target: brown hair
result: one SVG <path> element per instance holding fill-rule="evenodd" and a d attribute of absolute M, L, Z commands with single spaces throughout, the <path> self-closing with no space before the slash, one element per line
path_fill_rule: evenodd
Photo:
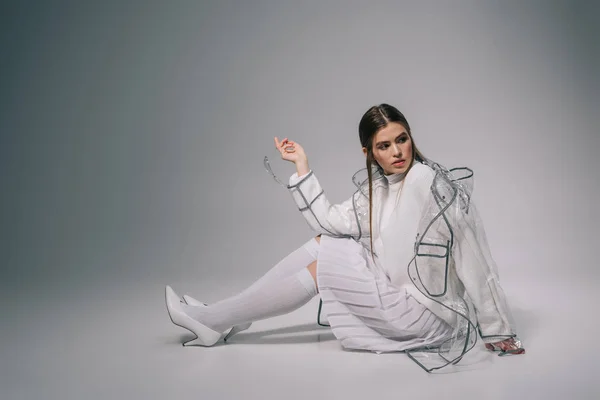
<path fill-rule="evenodd" d="M 362 147 L 367 148 L 366 163 L 369 186 L 369 224 L 371 247 L 371 254 L 373 258 L 372 208 L 372 189 L 372 167 L 374 164 L 381 173 L 383 169 L 376 162 L 373 155 L 373 140 L 378 131 L 386 127 L 389 123 L 394 122 L 401 124 L 406 130 L 411 140 L 413 158 L 409 170 L 413 166 L 414 160 L 422 162 L 426 159 L 418 149 L 413 139 L 409 124 L 406 118 L 399 110 L 392 106 L 384 103 L 370 108 L 362 117 L 359 124 L 359 136 Z"/>

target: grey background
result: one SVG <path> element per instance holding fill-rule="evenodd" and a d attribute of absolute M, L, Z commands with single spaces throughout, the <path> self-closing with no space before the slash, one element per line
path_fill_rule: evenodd
<path fill-rule="evenodd" d="M 147 398 L 178 394 L 203 398 L 318 396 L 311 387 L 324 396 L 362 396 L 395 384 L 400 371 L 413 378 L 402 383 L 404 392 L 465 395 L 463 382 L 500 376 L 530 394 L 584 398 L 598 390 L 597 367 L 587 349 L 596 323 L 598 218 L 600 136 L 597 129 L 599 96 L 598 2 L 584 1 L 247 1 L 4 2 L 0 16 L 0 149 L 2 204 L 0 217 L 1 285 L 0 395 L 4 398 L 80 398 L 88 395 Z M 295 169 L 278 158 L 272 136 L 289 137 L 305 146 L 310 164 L 333 202 L 344 201 L 352 192 L 351 174 L 364 165 L 356 126 L 368 107 L 384 102 L 397 106 L 408 117 L 416 143 L 426 156 L 450 167 L 467 165 L 475 170 L 475 200 L 482 215 L 496 261 L 529 354 L 495 362 L 490 369 L 446 376 L 437 388 L 422 385 L 431 378 L 400 355 L 386 362 L 341 350 L 327 332 L 277 341 L 248 333 L 245 346 L 187 350 L 178 346 L 181 331 L 169 324 L 162 300 L 165 283 L 210 302 L 240 291 L 312 235 L 287 193 L 266 174 L 261 161 L 267 154 L 275 171 L 284 181 Z M 297 313 L 266 324 L 314 323 L 315 303 Z M 486 389 L 483 383 L 471 393 L 494 399 L 515 394 L 507 389 Z M 352 387 L 353 374 L 364 377 L 373 372 L 372 385 Z M 321 339 L 327 342 L 328 358 L 322 358 Z M 315 356 L 323 369 L 314 371 Z"/>

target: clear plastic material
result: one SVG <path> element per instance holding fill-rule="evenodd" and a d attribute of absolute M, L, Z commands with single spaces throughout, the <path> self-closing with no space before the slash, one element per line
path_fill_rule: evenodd
<path fill-rule="evenodd" d="M 414 255 L 407 268 L 412 283 L 419 291 L 439 305 L 445 319 L 453 329 L 451 337 L 440 346 L 415 349 L 406 352 L 416 363 L 429 372 L 460 362 L 467 353 L 473 349 L 480 335 L 489 350 L 498 351 L 503 355 L 525 353 L 521 343 L 516 336 L 514 323 L 504 294 L 499 282 L 497 267 L 491 255 L 482 221 L 471 198 L 473 187 L 473 171 L 468 168 L 454 168 L 449 170 L 429 159 L 422 162 L 433 170 L 434 176 L 421 216 L 414 246 Z M 294 185 L 286 185 L 277 178 L 271 169 L 266 156 L 264 165 L 277 182 L 291 191 L 309 225 L 323 234 L 335 237 L 352 238 L 370 250 L 368 180 L 366 167 L 351 177 L 357 189 L 349 200 L 337 205 L 330 205 L 317 185 L 301 185 L 311 176 L 312 172 Z M 372 170 L 373 188 L 383 176 L 382 170 L 374 166 Z M 492 344 L 505 341 L 501 346 Z"/>

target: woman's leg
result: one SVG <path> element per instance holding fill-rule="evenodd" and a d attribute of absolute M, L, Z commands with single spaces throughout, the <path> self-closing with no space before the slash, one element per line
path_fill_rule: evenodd
<path fill-rule="evenodd" d="M 320 239 L 321 234 L 308 241 L 285 257 L 281 260 L 261 277 L 250 286 L 243 291 L 259 289 L 265 283 L 278 280 L 296 273 L 317 259 L 319 251 Z M 201 302 L 188 296 L 187 299 L 193 300 L 192 305 L 196 305 L 201 304 Z"/>
<path fill-rule="evenodd" d="M 232 326 L 285 314 L 295 310 L 305 304 L 319 292 L 316 285 L 316 269 L 317 261 L 315 260 L 294 274 L 275 280 L 268 280 L 262 283 L 260 287 L 255 289 L 250 288 L 237 295 L 207 306 L 199 306 L 182 305 L 185 313 L 202 324 L 217 332 L 223 332 Z"/>
<path fill-rule="evenodd" d="M 312 238 L 300 247 L 289 254 L 273 267 L 251 286 L 248 289 L 255 287 L 260 287 L 263 283 L 280 279 L 292 275 L 296 273 L 317 259 L 319 251 L 320 239 L 320 234 L 319 236 Z"/>
<path fill-rule="evenodd" d="M 320 234 L 316 237 L 311 239 L 288 255 L 279 262 L 259 279 L 241 293 L 226 300 L 232 300 L 236 298 L 244 298 L 255 292 L 269 291 L 268 284 L 274 282 L 279 282 L 288 277 L 292 277 L 300 273 L 300 282 L 304 283 L 308 287 L 307 291 L 312 292 L 311 284 L 314 283 L 316 288 L 316 260 L 318 256 L 320 241 Z M 209 325 L 212 318 L 212 325 L 220 328 L 230 322 L 224 322 L 220 323 L 219 318 L 210 317 L 209 315 L 218 313 L 222 308 L 228 304 L 224 301 L 205 307 L 194 307 L 184 306 L 187 313 L 199 321 Z M 229 338 L 231 335 L 248 328 L 251 322 L 257 319 L 248 319 L 246 321 L 227 326 L 225 329 L 235 325 L 234 330 L 227 335 Z M 307 282 L 306 267 L 314 264 L 313 271 L 308 271 L 314 282 Z M 234 320 L 240 319 L 233 316 Z"/>

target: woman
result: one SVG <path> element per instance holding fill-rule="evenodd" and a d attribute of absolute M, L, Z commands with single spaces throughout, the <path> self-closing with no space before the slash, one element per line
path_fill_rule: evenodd
<path fill-rule="evenodd" d="M 334 333 L 344 348 L 378 352 L 403 351 L 428 372 L 459 361 L 475 344 L 478 330 L 488 349 L 507 354 L 522 354 L 524 350 L 516 336 L 509 310 L 499 283 L 495 264 L 490 254 L 482 223 L 470 199 L 472 174 L 457 176 L 460 171 L 471 171 L 466 168 L 448 170 L 424 157 L 415 145 L 408 122 L 402 113 L 390 105 L 383 104 L 370 108 L 360 120 L 359 135 L 366 162 L 367 178 L 359 182 L 353 177 L 358 189 L 350 199 L 338 205 L 329 203 L 314 173 L 310 170 L 307 157 L 301 145 L 288 139 L 274 141 L 283 159 L 295 163 L 296 171 L 286 186 L 309 225 L 320 234 L 286 257 L 250 287 L 240 294 L 208 306 L 188 296 L 182 301 L 168 285 L 166 289 L 167 308 L 172 322 L 198 335 L 196 339 L 187 343 L 209 346 L 247 328 L 254 321 L 290 312 L 305 304 L 319 292 L 323 311 Z"/>

